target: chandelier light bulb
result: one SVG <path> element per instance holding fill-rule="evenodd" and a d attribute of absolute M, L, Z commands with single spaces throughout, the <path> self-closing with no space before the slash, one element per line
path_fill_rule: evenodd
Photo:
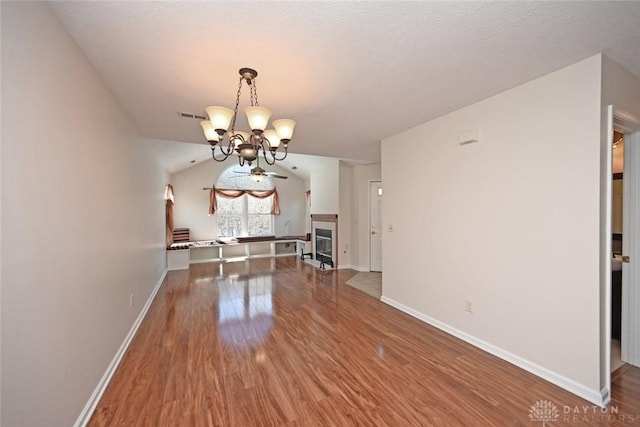
<path fill-rule="evenodd" d="M 220 139 L 220 137 L 213 126 L 210 120 L 204 120 L 200 122 L 200 126 L 202 126 L 202 130 L 204 131 L 204 135 L 207 139 L 211 145 L 215 145 Z"/>
<path fill-rule="evenodd" d="M 288 119 L 281 119 L 273 121 L 273 125 L 278 135 L 282 142 L 287 143 L 292 139 L 293 131 L 295 127 L 296 123 L 294 120 Z"/>
<path fill-rule="evenodd" d="M 280 139 L 275 130 L 273 129 L 268 129 L 264 131 L 263 136 L 264 137 L 268 140 L 269 146 L 272 149 L 277 149 L 280 145 Z"/>
<path fill-rule="evenodd" d="M 222 134 L 229 130 L 232 119 L 234 115 L 234 111 L 228 108 L 219 106 L 208 106 L 205 110 L 214 129 L 219 133 L 223 130 Z"/>
<path fill-rule="evenodd" d="M 269 109 L 263 107 L 255 106 L 251 106 L 244 109 L 249 125 L 250 129 L 256 134 L 260 134 L 266 129 L 267 125 L 272 113 Z"/>

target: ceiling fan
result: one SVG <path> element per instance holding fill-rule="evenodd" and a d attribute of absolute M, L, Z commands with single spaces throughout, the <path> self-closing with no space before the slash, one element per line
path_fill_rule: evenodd
<path fill-rule="evenodd" d="M 275 178 L 284 179 L 288 179 L 288 176 L 281 175 L 275 172 L 268 172 L 261 168 L 259 164 L 259 158 L 258 163 L 256 167 L 252 168 L 249 172 L 241 171 L 233 171 L 236 173 L 250 176 L 250 177 L 258 182 L 262 181 L 267 176 Z"/>

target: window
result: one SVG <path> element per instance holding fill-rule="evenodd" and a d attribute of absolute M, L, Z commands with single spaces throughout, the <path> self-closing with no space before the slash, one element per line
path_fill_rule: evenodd
<path fill-rule="evenodd" d="M 247 195 L 242 197 L 247 200 L 247 234 L 253 236 L 259 236 L 274 235 L 274 222 L 273 215 L 271 215 L 271 209 L 273 201 L 273 196 L 263 199 L 261 199 Z"/>
<path fill-rule="evenodd" d="M 247 224 L 243 219 L 246 210 L 244 206 L 247 196 L 243 195 L 244 196 L 235 199 L 219 198 L 218 201 L 218 209 L 216 213 L 218 226 L 218 235 L 221 237 L 230 237 L 247 235 L 245 231 L 247 227 L 243 227 L 243 223 Z"/>
<path fill-rule="evenodd" d="M 274 218 L 271 213 L 273 202 L 273 196 L 262 199 L 245 194 L 237 198 L 233 199 L 222 197 L 217 198 L 217 210 L 218 237 L 259 236 L 274 235 Z M 248 175 L 252 167 L 236 165 L 223 171 L 215 186 L 222 189 L 261 190 L 270 190 L 275 187 L 271 178 L 267 177 L 258 183 Z"/>

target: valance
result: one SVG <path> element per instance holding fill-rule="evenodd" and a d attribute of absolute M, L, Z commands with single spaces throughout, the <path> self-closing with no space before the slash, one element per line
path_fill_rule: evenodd
<path fill-rule="evenodd" d="M 171 246 L 173 242 L 174 220 L 173 205 L 174 207 L 174 196 L 172 184 L 168 184 L 166 187 L 165 197 L 166 201 L 166 243 L 167 247 Z"/>
<path fill-rule="evenodd" d="M 210 197 L 209 214 L 213 215 L 217 209 L 217 200 L 216 196 L 219 196 L 227 198 L 238 198 L 245 194 L 262 199 L 272 196 L 274 196 L 271 212 L 272 215 L 280 215 L 279 198 L 277 191 L 277 189 L 269 190 L 247 190 L 225 189 L 218 189 L 214 186 L 210 191 Z"/>

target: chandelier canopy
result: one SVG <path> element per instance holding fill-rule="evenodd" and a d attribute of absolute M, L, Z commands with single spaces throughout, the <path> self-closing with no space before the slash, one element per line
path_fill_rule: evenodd
<path fill-rule="evenodd" d="M 268 164 L 272 165 L 277 161 L 283 160 L 287 155 L 288 144 L 291 140 L 296 121 L 289 119 L 279 119 L 272 122 L 274 129 L 267 129 L 271 113 L 269 109 L 259 106 L 255 80 L 258 72 L 250 68 L 241 68 L 239 72 L 240 76 L 234 110 L 220 106 L 209 106 L 205 110 L 209 119 L 200 122 L 207 140 L 211 146 L 213 159 L 220 162 L 225 161 L 234 151 L 238 156 L 239 163 L 242 167 L 246 162 L 249 166 L 261 155 Z M 250 105 L 244 109 L 251 132 L 236 131 L 236 122 L 243 81 L 248 85 L 250 92 Z M 279 150 L 281 145 L 285 154 L 278 158 Z M 216 147 L 218 147 L 222 157 L 216 157 Z M 225 135 L 227 139 L 225 144 Z"/>

